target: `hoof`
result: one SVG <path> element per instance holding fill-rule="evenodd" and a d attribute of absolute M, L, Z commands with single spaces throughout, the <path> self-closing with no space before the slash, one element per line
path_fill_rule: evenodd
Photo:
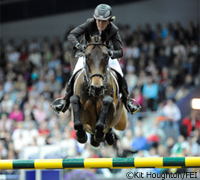
<path fill-rule="evenodd" d="M 87 142 L 88 138 L 86 132 L 82 130 L 81 132 L 77 131 L 76 134 L 76 138 L 78 142 L 83 144 Z"/>
<path fill-rule="evenodd" d="M 115 142 L 116 138 L 115 140 L 115 134 L 111 131 L 110 131 L 106 134 L 105 139 L 108 145 L 112 146 Z"/>
<path fill-rule="evenodd" d="M 95 131 L 96 130 L 100 132 L 104 130 L 104 126 L 105 126 L 103 123 L 99 122 L 98 121 L 95 127 Z"/>
<path fill-rule="evenodd" d="M 101 144 L 100 143 L 95 141 L 94 136 L 95 135 L 91 135 L 90 142 L 92 146 L 97 147 Z"/>
<path fill-rule="evenodd" d="M 74 128 L 75 130 L 82 131 L 83 129 L 83 123 L 81 121 L 78 121 L 74 122 Z"/>
<path fill-rule="evenodd" d="M 95 141 L 99 143 L 104 141 L 105 139 L 105 133 L 102 131 L 98 132 L 100 131 L 95 130 L 94 139 Z"/>
<path fill-rule="evenodd" d="M 97 123 L 95 127 L 94 139 L 95 141 L 100 143 L 100 142 L 104 141 L 105 137 L 104 128 L 105 125 L 101 123 Z"/>

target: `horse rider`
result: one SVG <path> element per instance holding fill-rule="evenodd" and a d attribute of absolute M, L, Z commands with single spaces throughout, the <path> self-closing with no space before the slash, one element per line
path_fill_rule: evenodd
<path fill-rule="evenodd" d="M 111 47 L 110 42 L 112 43 L 113 48 L 108 49 L 109 59 L 108 66 L 116 71 L 118 75 L 118 81 L 119 85 L 120 93 L 122 93 L 122 100 L 128 112 L 132 113 L 132 114 L 139 110 L 138 106 L 133 104 L 133 100 L 129 96 L 127 84 L 119 63 L 118 58 L 122 58 L 123 54 L 123 50 L 121 38 L 119 32 L 118 28 L 112 21 L 116 18 L 112 14 L 112 9 L 109 5 L 105 4 L 101 4 L 96 7 L 94 11 L 93 18 L 87 19 L 87 21 L 74 29 L 70 32 L 68 36 L 68 40 L 72 42 L 74 48 L 82 52 L 85 50 L 85 44 L 87 43 L 81 44 L 78 40 L 78 38 L 83 35 L 88 31 L 91 36 L 96 35 L 100 35 L 103 31 L 106 36 L 106 43 L 107 47 Z M 73 94 L 73 83 L 75 74 L 81 69 L 84 68 L 85 58 L 84 56 L 79 57 L 72 75 L 67 85 L 66 92 L 65 96 L 57 104 L 52 106 L 53 110 L 59 113 L 60 111 L 64 112 L 68 109 L 70 102 L 70 98 Z"/>

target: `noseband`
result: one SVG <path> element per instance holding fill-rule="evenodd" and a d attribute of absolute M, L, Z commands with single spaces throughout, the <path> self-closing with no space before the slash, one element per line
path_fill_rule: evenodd
<path fill-rule="evenodd" d="M 88 65 L 86 63 L 86 67 L 85 69 L 86 73 L 85 74 L 84 79 L 86 83 L 86 90 L 88 93 L 90 97 L 92 95 L 94 97 L 103 96 L 105 93 L 107 89 L 106 90 L 107 78 L 107 68 L 108 64 L 105 69 L 106 69 L 103 75 L 99 73 L 92 74 L 90 73 Z M 92 88 L 91 84 L 92 82 L 92 78 L 96 76 L 98 76 L 102 78 L 103 80 L 103 87 L 99 95 L 96 95 Z M 103 46 L 108 47 L 103 43 L 90 43 L 86 45 L 86 49 L 89 46 L 93 45 L 96 46 Z"/>

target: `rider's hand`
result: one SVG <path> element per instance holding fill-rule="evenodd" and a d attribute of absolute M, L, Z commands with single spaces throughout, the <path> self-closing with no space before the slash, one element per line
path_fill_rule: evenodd
<path fill-rule="evenodd" d="M 75 47 L 76 49 L 81 51 L 82 53 L 85 49 L 87 47 L 83 44 L 78 43 Z"/>
<path fill-rule="evenodd" d="M 113 51 L 112 50 L 108 50 L 108 54 L 112 59 L 113 55 Z"/>

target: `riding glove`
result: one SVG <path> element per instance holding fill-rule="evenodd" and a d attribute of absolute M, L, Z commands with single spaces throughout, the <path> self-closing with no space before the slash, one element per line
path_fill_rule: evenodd
<path fill-rule="evenodd" d="M 113 55 L 113 51 L 112 50 L 108 50 L 108 54 L 112 59 Z"/>
<path fill-rule="evenodd" d="M 77 43 L 75 47 L 76 49 L 81 51 L 82 53 L 85 49 L 87 47 L 83 44 Z"/>

